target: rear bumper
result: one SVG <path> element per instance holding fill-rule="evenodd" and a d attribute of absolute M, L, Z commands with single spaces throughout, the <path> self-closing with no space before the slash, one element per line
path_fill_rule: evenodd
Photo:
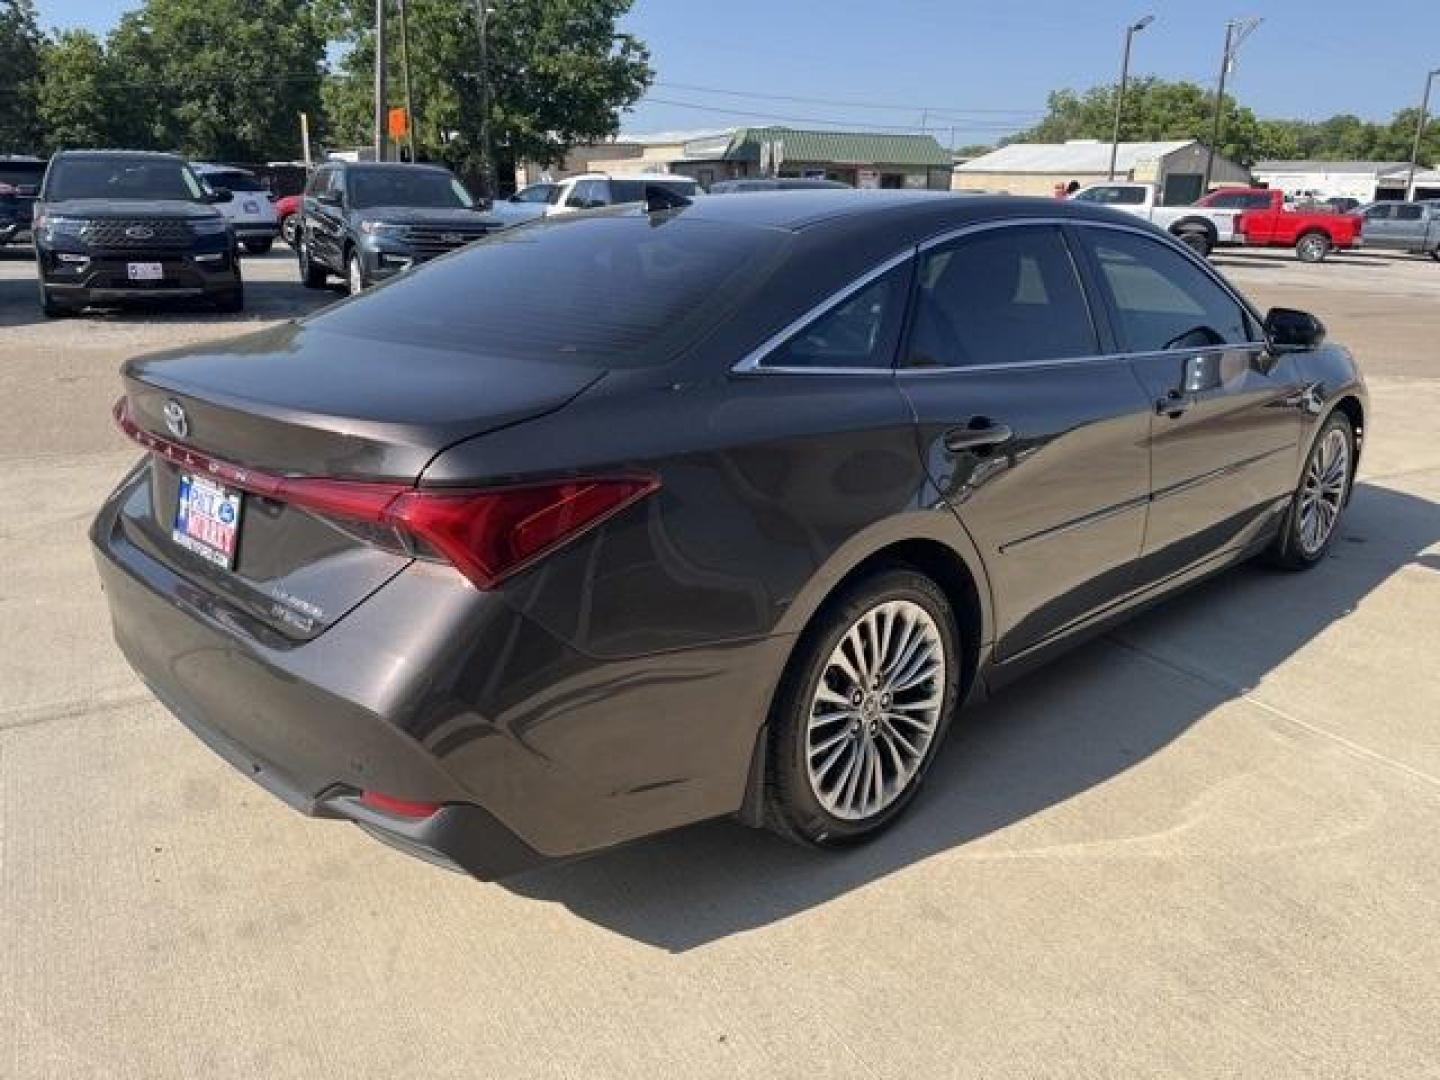
<path fill-rule="evenodd" d="M 757 732 L 790 644 L 781 637 L 608 661 L 577 651 L 518 610 L 504 592 L 479 592 L 448 566 L 417 561 L 402 570 L 317 637 L 301 641 L 253 632 L 254 618 L 186 571 L 183 552 L 167 561 L 131 540 L 125 523 L 137 505 L 149 503 L 150 467 L 142 464 L 112 494 L 92 525 L 91 539 L 117 642 L 129 663 L 171 712 L 238 770 L 305 814 L 348 819 L 403 850 L 490 879 L 740 809 Z M 365 790 L 442 808 L 423 820 L 396 816 L 359 802 Z"/>

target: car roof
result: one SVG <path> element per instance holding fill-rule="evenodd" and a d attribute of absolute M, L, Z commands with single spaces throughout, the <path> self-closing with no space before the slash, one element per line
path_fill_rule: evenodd
<path fill-rule="evenodd" d="M 786 191 L 763 191 L 750 194 L 744 199 L 699 199 L 683 211 L 692 219 L 751 224 L 800 231 L 826 223 L 849 222 L 862 225 L 867 217 L 900 234 L 918 235 L 987 220 L 1011 217 L 1039 217 L 1135 223 L 1135 216 L 1097 204 L 1032 196 L 977 195 L 937 191 L 874 189 L 802 189 Z"/>
<path fill-rule="evenodd" d="M 601 172 L 587 172 L 564 178 L 569 180 L 600 179 L 662 181 L 689 183 L 698 183 L 694 178 L 680 174 L 650 172 L 613 174 Z"/>
<path fill-rule="evenodd" d="M 184 162 L 184 158 L 174 153 L 159 151 L 115 149 L 66 149 L 55 152 L 54 158 L 84 157 L 89 158 L 147 158 L 172 161 Z"/>
<path fill-rule="evenodd" d="M 388 162 L 331 160 L 321 163 L 320 167 L 339 167 L 350 170 L 399 171 L 427 171 L 451 174 L 450 170 L 445 166 L 433 163 L 407 162 Z"/>

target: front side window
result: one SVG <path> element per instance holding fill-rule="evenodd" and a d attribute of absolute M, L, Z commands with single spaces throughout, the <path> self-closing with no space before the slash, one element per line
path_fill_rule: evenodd
<path fill-rule="evenodd" d="M 1395 208 L 1396 219 L 1402 221 L 1418 221 L 1422 220 L 1424 213 L 1424 208 L 1417 204 L 1403 204 Z"/>
<path fill-rule="evenodd" d="M 892 365 L 894 339 L 903 315 L 909 264 L 890 270 L 858 290 L 812 322 L 784 344 L 767 355 L 762 363 L 764 367 L 827 369 L 889 369 Z"/>
<path fill-rule="evenodd" d="M 1182 254 L 1161 241 L 1126 231 L 1089 228 L 1085 231 L 1099 268 L 1101 281 L 1110 294 L 1124 348 L 1131 352 L 1151 352 L 1252 342 L 1252 321 L 1241 306 L 1226 290 Z"/>
<path fill-rule="evenodd" d="M 1074 263 L 1058 227 L 1047 225 L 1017 225 L 974 234 L 924 254 L 920 265 L 906 366 L 924 368 L 1054 360 L 1098 354 L 1099 344 Z"/>
<path fill-rule="evenodd" d="M 606 205 L 605 181 L 596 179 L 577 181 L 565 202 L 566 207 L 580 209 L 596 208 Z"/>
<path fill-rule="evenodd" d="M 1369 221 L 1390 220 L 1393 216 L 1393 207 L 1388 205 L 1377 205 L 1371 207 L 1365 211 L 1365 218 Z"/>

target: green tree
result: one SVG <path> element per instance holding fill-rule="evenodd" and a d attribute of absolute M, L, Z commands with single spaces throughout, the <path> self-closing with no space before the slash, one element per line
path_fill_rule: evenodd
<path fill-rule="evenodd" d="M 616 27 L 632 0 L 505 0 L 494 5 L 487 26 L 490 143 L 495 160 L 512 165 L 518 161 L 557 162 L 574 144 L 602 139 L 618 133 L 620 112 L 638 99 L 654 77 L 645 45 Z M 467 172 L 475 172 L 481 158 L 482 100 L 479 34 L 475 0 L 407 0 L 418 156 L 443 160 Z M 365 145 L 372 140 L 373 0 L 327 0 L 325 19 L 347 47 L 339 76 L 325 88 L 327 135 L 332 142 Z M 389 106 L 403 104 L 397 32 L 391 30 Z"/>
<path fill-rule="evenodd" d="M 1208 143 L 1212 129 L 1214 96 L 1195 83 L 1166 81 L 1155 77 L 1141 77 L 1130 82 L 1126 94 L 1120 132 L 1121 141 L 1154 141 L 1195 138 Z M 1079 92 L 1069 89 L 1057 91 L 1049 95 L 1047 115 L 1037 125 L 1015 137 L 1017 141 L 1059 142 L 1071 139 L 1110 139 L 1113 131 L 1116 85 L 1106 85 Z M 1223 112 L 1221 145 L 1215 148 L 1221 155 L 1246 165 L 1254 161 L 1260 136 L 1259 123 L 1253 112 L 1226 95 Z"/>
<path fill-rule="evenodd" d="M 326 38 L 308 0 L 147 0 L 139 10 L 126 14 L 110 38 L 109 51 L 113 69 L 126 72 L 126 98 L 140 104 L 148 121 L 142 136 L 148 146 L 178 150 L 196 158 L 241 161 L 298 158 L 300 151 L 298 112 L 305 111 L 318 116 Z"/>
<path fill-rule="evenodd" d="M 36 111 L 36 92 L 43 44 L 33 0 L 0 0 L 0 152 L 26 152 L 40 145 L 40 132 Z"/>
<path fill-rule="evenodd" d="M 143 121 L 132 104 L 133 100 L 98 37 L 87 30 L 74 29 L 57 32 L 44 48 L 37 97 L 37 109 L 47 148 L 54 150 L 69 147 L 122 147 L 136 145 L 143 137 Z"/>

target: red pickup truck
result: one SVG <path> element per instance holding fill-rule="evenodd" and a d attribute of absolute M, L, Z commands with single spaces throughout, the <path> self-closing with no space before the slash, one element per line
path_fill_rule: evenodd
<path fill-rule="evenodd" d="M 1278 189 L 1245 189 L 1243 194 L 1257 200 L 1264 195 L 1268 201 L 1262 208 L 1249 209 L 1242 213 L 1237 223 L 1237 230 L 1248 244 L 1258 246 L 1294 246 L 1297 258 L 1304 262 L 1320 262 L 1334 250 L 1344 250 L 1359 246 L 1363 220 L 1359 215 L 1338 213 L 1331 210 L 1313 210 L 1287 209 L 1284 204 L 1284 192 Z"/>

